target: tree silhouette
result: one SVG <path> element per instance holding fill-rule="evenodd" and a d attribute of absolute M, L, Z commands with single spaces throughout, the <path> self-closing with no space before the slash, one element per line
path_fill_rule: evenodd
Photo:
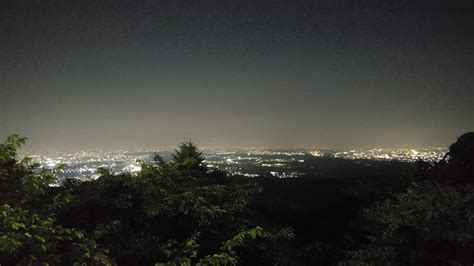
<path fill-rule="evenodd" d="M 468 132 L 459 137 L 457 141 L 449 147 L 449 152 L 445 155 L 445 159 L 448 163 L 457 165 L 461 167 L 472 165 L 474 164 L 474 132 Z"/>
<path fill-rule="evenodd" d="M 428 173 L 428 177 L 435 178 L 440 182 L 453 184 L 470 183 L 474 182 L 474 132 L 468 132 L 459 137 L 456 142 L 451 145 L 442 160 L 436 163 Z"/>
<path fill-rule="evenodd" d="M 56 180 L 53 172 L 39 169 L 37 164 L 31 163 L 30 158 L 25 158 L 20 161 L 16 159 L 18 149 L 24 144 L 26 139 L 15 135 L 10 135 L 0 147 L 0 264 L 10 265 L 69 264 L 75 263 L 80 264 L 103 265 L 112 263 L 105 250 L 98 247 L 96 242 L 85 236 L 82 231 L 72 228 L 67 228 L 58 223 L 56 219 L 56 214 L 70 199 L 70 195 L 65 191 L 59 192 L 52 187 Z"/>
<path fill-rule="evenodd" d="M 191 141 L 183 141 L 175 151 L 173 157 L 171 164 L 175 166 L 177 170 L 178 170 L 184 175 L 197 177 L 201 177 L 203 175 L 207 172 L 207 168 L 203 162 L 205 158 L 202 156 L 202 152 L 198 150 L 197 146 Z"/>
<path fill-rule="evenodd" d="M 474 160 L 474 133 L 470 132 L 459 137 L 457 141 L 449 147 L 449 150 L 442 160 L 426 172 L 426 180 L 421 182 L 414 182 L 404 191 L 398 194 L 393 198 L 377 203 L 372 207 L 365 210 L 362 221 L 368 231 L 367 240 L 369 244 L 358 250 L 350 253 L 349 264 L 362 265 L 470 265 L 474 260 L 473 251 L 474 245 L 474 214 L 473 210 L 474 202 L 474 190 L 472 185 Z"/>

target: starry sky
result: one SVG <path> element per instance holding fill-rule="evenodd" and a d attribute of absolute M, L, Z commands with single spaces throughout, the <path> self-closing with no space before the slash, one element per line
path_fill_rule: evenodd
<path fill-rule="evenodd" d="M 188 0 L 101 0 L 56 0 L 14 1 L 0 1 L 0 138 L 15 132 L 29 138 L 30 148 L 74 149 L 85 148 L 127 148 L 170 147 L 185 139 L 193 139 L 200 147 L 354 147 L 447 146 L 463 133 L 474 129 L 474 1 L 460 0 L 383 1 L 379 0 Z"/>

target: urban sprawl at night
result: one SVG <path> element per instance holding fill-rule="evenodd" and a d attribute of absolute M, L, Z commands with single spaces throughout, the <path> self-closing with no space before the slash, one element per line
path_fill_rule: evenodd
<path fill-rule="evenodd" d="M 252 177 L 263 176 L 272 176 L 280 178 L 289 178 L 302 176 L 316 170 L 319 166 L 318 159 L 332 159 L 353 160 L 359 162 L 364 162 L 364 166 L 371 166 L 369 161 L 389 161 L 412 162 L 420 160 L 428 162 L 435 162 L 441 159 L 446 152 L 446 148 L 434 147 L 419 149 L 404 148 L 396 149 L 367 148 L 363 149 L 295 149 L 290 150 L 280 149 L 263 149 L 259 148 L 237 149 L 204 149 L 205 163 L 208 168 L 215 168 L 225 171 L 228 175 Z M 141 169 L 139 161 L 151 162 L 154 154 L 159 154 L 166 159 L 170 158 L 171 152 L 167 151 L 122 151 L 86 151 L 64 152 L 46 152 L 26 153 L 44 169 L 51 169 L 64 164 L 61 176 L 65 177 L 86 178 L 97 178 L 97 168 L 106 168 L 116 173 L 125 172 L 137 172 Z"/>

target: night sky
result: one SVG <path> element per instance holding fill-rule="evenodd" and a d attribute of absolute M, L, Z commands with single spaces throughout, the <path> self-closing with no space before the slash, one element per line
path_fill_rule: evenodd
<path fill-rule="evenodd" d="M 161 1 L 82 0 L 72 1 L 2 1 L 0 6 L 0 138 L 16 133 L 30 138 L 30 147 L 58 149 L 170 147 L 185 139 L 193 139 L 200 147 L 299 146 L 338 147 L 447 146 L 463 133 L 474 129 L 474 0 L 384 1 L 380 0 L 328 1 L 269 0 Z"/>

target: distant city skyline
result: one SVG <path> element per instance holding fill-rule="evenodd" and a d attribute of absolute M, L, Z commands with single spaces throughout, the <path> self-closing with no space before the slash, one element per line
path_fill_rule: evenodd
<path fill-rule="evenodd" d="M 0 6 L 0 138 L 16 133 L 29 138 L 26 149 L 76 150 L 81 149 L 131 149 L 151 147 L 175 147 L 181 140 L 192 139 L 200 147 L 228 148 L 237 147 L 390 147 L 407 147 L 448 146 L 465 132 L 474 130 L 474 0 L 367 1 L 347 0 L 291 1 L 253 0 L 189 1 L 179 0 L 27 1 L 5 0 Z"/>
<path fill-rule="evenodd" d="M 230 175 L 238 175 L 250 177 L 265 176 L 272 176 L 282 178 L 292 178 L 322 170 L 319 160 L 330 160 L 347 159 L 353 161 L 352 163 L 363 162 L 364 167 L 372 167 L 372 162 L 387 162 L 396 161 L 410 163 L 421 160 L 432 163 L 441 160 L 448 149 L 443 148 L 429 148 L 427 149 L 347 149 L 343 150 L 325 149 L 298 149 L 288 150 L 242 149 L 214 150 L 207 150 L 203 153 L 205 165 L 209 168 L 216 168 L 224 171 Z M 100 167 L 109 169 L 114 172 L 128 172 L 135 173 L 141 170 L 141 165 L 137 160 L 149 163 L 157 152 L 165 160 L 170 160 L 172 155 L 171 151 L 143 151 L 139 152 L 119 151 L 77 151 L 75 152 L 59 152 L 21 153 L 20 156 L 28 155 L 35 162 L 39 163 L 42 168 L 53 169 L 60 165 L 65 165 L 61 176 L 65 177 L 86 178 L 91 177 L 95 178 L 99 176 L 96 170 Z"/>

